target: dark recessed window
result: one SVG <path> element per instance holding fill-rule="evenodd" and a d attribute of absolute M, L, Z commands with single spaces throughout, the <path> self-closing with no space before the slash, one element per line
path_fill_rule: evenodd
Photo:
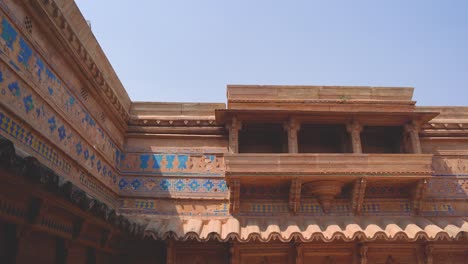
<path fill-rule="evenodd" d="M 403 138 L 403 131 L 402 127 L 398 126 L 365 126 L 362 131 L 361 134 L 362 149 L 363 153 L 404 153 L 404 150 L 402 142 Z"/>
<path fill-rule="evenodd" d="M 298 133 L 298 148 L 300 153 L 345 153 L 352 152 L 350 144 L 349 136 L 344 125 L 329 125 L 307 124 L 303 124 L 300 129 Z"/>
<path fill-rule="evenodd" d="M 239 153 L 286 153 L 288 149 L 287 142 L 287 135 L 283 128 L 282 124 L 272 124 L 265 123 L 261 124 L 243 124 L 242 130 L 239 133 Z"/>

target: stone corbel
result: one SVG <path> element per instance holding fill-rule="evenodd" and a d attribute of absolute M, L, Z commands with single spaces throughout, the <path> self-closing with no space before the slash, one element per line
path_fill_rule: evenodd
<path fill-rule="evenodd" d="M 412 152 L 416 154 L 418 154 L 422 153 L 421 148 L 419 136 L 420 126 L 418 123 L 413 121 L 412 123 L 408 124 L 407 123 L 404 127 L 405 132 L 409 134 L 410 138 Z"/>
<path fill-rule="evenodd" d="M 426 196 L 427 190 L 428 188 L 427 179 L 422 179 L 417 182 L 417 183 L 412 195 L 412 202 L 413 212 L 417 215 L 419 215 L 422 209 L 425 196 Z"/>
<path fill-rule="evenodd" d="M 232 214 L 236 214 L 239 212 L 240 208 L 240 181 L 238 178 L 234 178 L 229 181 L 230 202 L 230 213 Z"/>
<path fill-rule="evenodd" d="M 290 210 L 295 214 L 300 210 L 300 202 L 301 196 L 302 182 L 300 178 L 296 177 L 297 178 L 292 179 L 290 188 L 289 203 Z"/>
<path fill-rule="evenodd" d="M 290 118 L 289 121 L 284 123 L 283 126 L 284 130 L 287 132 L 288 138 L 288 152 L 291 153 L 298 153 L 298 132 L 300 129 L 300 123 L 294 118 Z"/>
<path fill-rule="evenodd" d="M 362 206 L 364 200 L 365 192 L 367 181 L 365 178 L 361 178 L 356 180 L 353 186 L 352 197 L 351 204 L 352 202 L 352 208 L 355 215 L 360 215 Z"/>
<path fill-rule="evenodd" d="M 362 130 L 362 126 L 358 121 L 354 120 L 353 121 L 347 124 L 347 130 L 350 135 L 352 145 L 353 153 L 362 153 L 362 147 L 360 134 Z"/>
<path fill-rule="evenodd" d="M 231 122 L 226 125 L 227 130 L 228 128 L 229 136 L 229 152 L 232 153 L 238 153 L 239 143 L 239 130 L 241 130 L 242 126 L 241 122 L 237 120 L 237 116 L 234 116 L 231 121 Z"/>

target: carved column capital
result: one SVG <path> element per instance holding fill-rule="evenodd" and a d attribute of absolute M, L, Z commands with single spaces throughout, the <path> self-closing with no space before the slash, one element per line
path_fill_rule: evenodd
<path fill-rule="evenodd" d="M 419 132 L 421 127 L 419 123 L 414 121 L 409 123 L 408 123 L 404 125 L 404 128 L 405 132 L 409 133 L 414 132 Z"/>
<path fill-rule="evenodd" d="M 292 117 L 288 119 L 289 120 L 283 123 L 283 128 L 287 131 L 292 130 L 296 131 L 299 131 L 301 126 L 300 122 L 299 122 L 296 118 Z"/>
<path fill-rule="evenodd" d="M 350 133 L 360 133 L 362 130 L 362 126 L 360 122 L 356 120 L 353 120 L 347 124 L 346 127 L 347 131 Z"/>
<path fill-rule="evenodd" d="M 232 129 L 235 130 L 241 130 L 242 128 L 242 122 L 238 120 L 236 116 L 233 116 L 230 122 L 226 124 L 226 128 L 230 130 Z"/>

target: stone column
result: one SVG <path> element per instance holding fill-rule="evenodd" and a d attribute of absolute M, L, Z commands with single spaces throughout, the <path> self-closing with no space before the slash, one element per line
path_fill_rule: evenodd
<path fill-rule="evenodd" d="M 362 127 L 360 123 L 356 121 L 352 121 L 351 123 L 347 124 L 347 130 L 350 135 L 352 144 L 353 152 L 354 153 L 362 153 L 362 148 L 360 134 L 362 130 Z"/>
<path fill-rule="evenodd" d="M 410 124 L 406 124 L 404 127 L 405 132 L 409 134 L 411 144 L 412 152 L 416 154 L 420 154 L 422 152 L 421 149 L 420 141 L 419 136 L 419 126 L 415 123 L 414 122 Z"/>
<path fill-rule="evenodd" d="M 239 135 L 239 131 L 241 128 L 241 122 L 237 120 L 238 119 L 234 116 L 231 121 L 231 123 L 228 123 L 226 126 L 228 130 L 229 134 L 229 152 L 232 153 L 238 153 L 239 143 L 238 139 Z"/>
<path fill-rule="evenodd" d="M 288 153 L 298 153 L 298 132 L 300 129 L 300 124 L 295 118 L 291 118 L 289 121 L 284 123 L 283 128 L 287 131 L 288 139 Z"/>

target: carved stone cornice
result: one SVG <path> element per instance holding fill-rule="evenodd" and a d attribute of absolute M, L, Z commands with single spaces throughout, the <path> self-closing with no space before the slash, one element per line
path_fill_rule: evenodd
<path fill-rule="evenodd" d="M 85 217 L 93 216 L 127 234 L 138 236 L 143 235 L 143 227 L 137 225 L 121 215 L 117 216 L 115 210 L 104 203 L 93 198 L 71 182 L 67 181 L 62 177 L 56 174 L 50 169 L 41 164 L 36 158 L 32 157 L 20 158 L 15 152 L 10 141 L 0 137 L 0 156 L 4 162 L 0 162 L 0 168 L 10 173 L 16 177 L 21 177 L 31 184 L 34 184 L 34 188 L 42 195 L 42 190 L 49 195 L 52 194 L 59 204 L 67 203 L 67 210 L 74 212 L 82 210 L 79 214 L 80 217 Z M 48 208 L 41 199 L 33 199 L 29 204 L 29 208 L 24 216 L 27 229 L 33 225 L 37 226 L 41 216 L 46 215 Z M 81 233 L 81 227 L 77 226 L 81 223 L 76 222 L 74 229 L 75 235 Z"/>
<path fill-rule="evenodd" d="M 129 125 L 140 126 L 145 126 L 168 127 L 175 127 L 179 126 L 186 127 L 212 127 L 219 126 L 214 119 L 205 119 L 181 118 L 183 119 L 177 118 L 159 118 L 155 119 L 129 119 Z"/>
<path fill-rule="evenodd" d="M 304 103 L 311 104 L 326 104 L 330 103 L 335 104 L 342 104 L 346 103 L 351 104 L 379 104 L 402 105 L 415 105 L 417 101 L 407 101 L 389 100 L 385 101 L 371 100 L 362 100 L 348 99 L 342 98 L 344 99 L 280 99 L 282 100 L 276 99 L 230 99 L 229 102 L 232 103 L 275 103 L 296 104 L 300 104 Z"/>
<path fill-rule="evenodd" d="M 109 62 L 98 62 L 94 54 L 91 54 L 87 48 L 88 44 L 83 42 L 76 30 L 75 26 L 70 23 L 68 18 L 59 6 L 54 0 L 23 0 L 26 6 L 33 6 L 30 10 L 38 15 L 42 18 L 50 21 L 49 26 L 57 35 L 62 41 L 72 57 L 83 71 L 87 78 L 95 87 L 98 95 L 103 99 L 102 103 L 107 104 L 113 113 L 119 120 L 118 125 L 124 129 L 129 119 L 129 106 L 130 100 L 123 87 L 122 87 L 119 95 L 113 87 L 116 82 L 120 82 L 116 77 L 111 81 L 107 75 L 116 75 L 113 71 L 109 72 L 109 70 L 105 71 L 101 65 Z M 122 96 L 127 96 L 128 102 L 123 101 Z"/>
<path fill-rule="evenodd" d="M 468 123 L 465 121 L 459 121 L 457 122 L 433 122 L 426 124 L 422 125 L 420 132 L 421 136 L 426 137 L 464 137 L 468 136 Z"/>

